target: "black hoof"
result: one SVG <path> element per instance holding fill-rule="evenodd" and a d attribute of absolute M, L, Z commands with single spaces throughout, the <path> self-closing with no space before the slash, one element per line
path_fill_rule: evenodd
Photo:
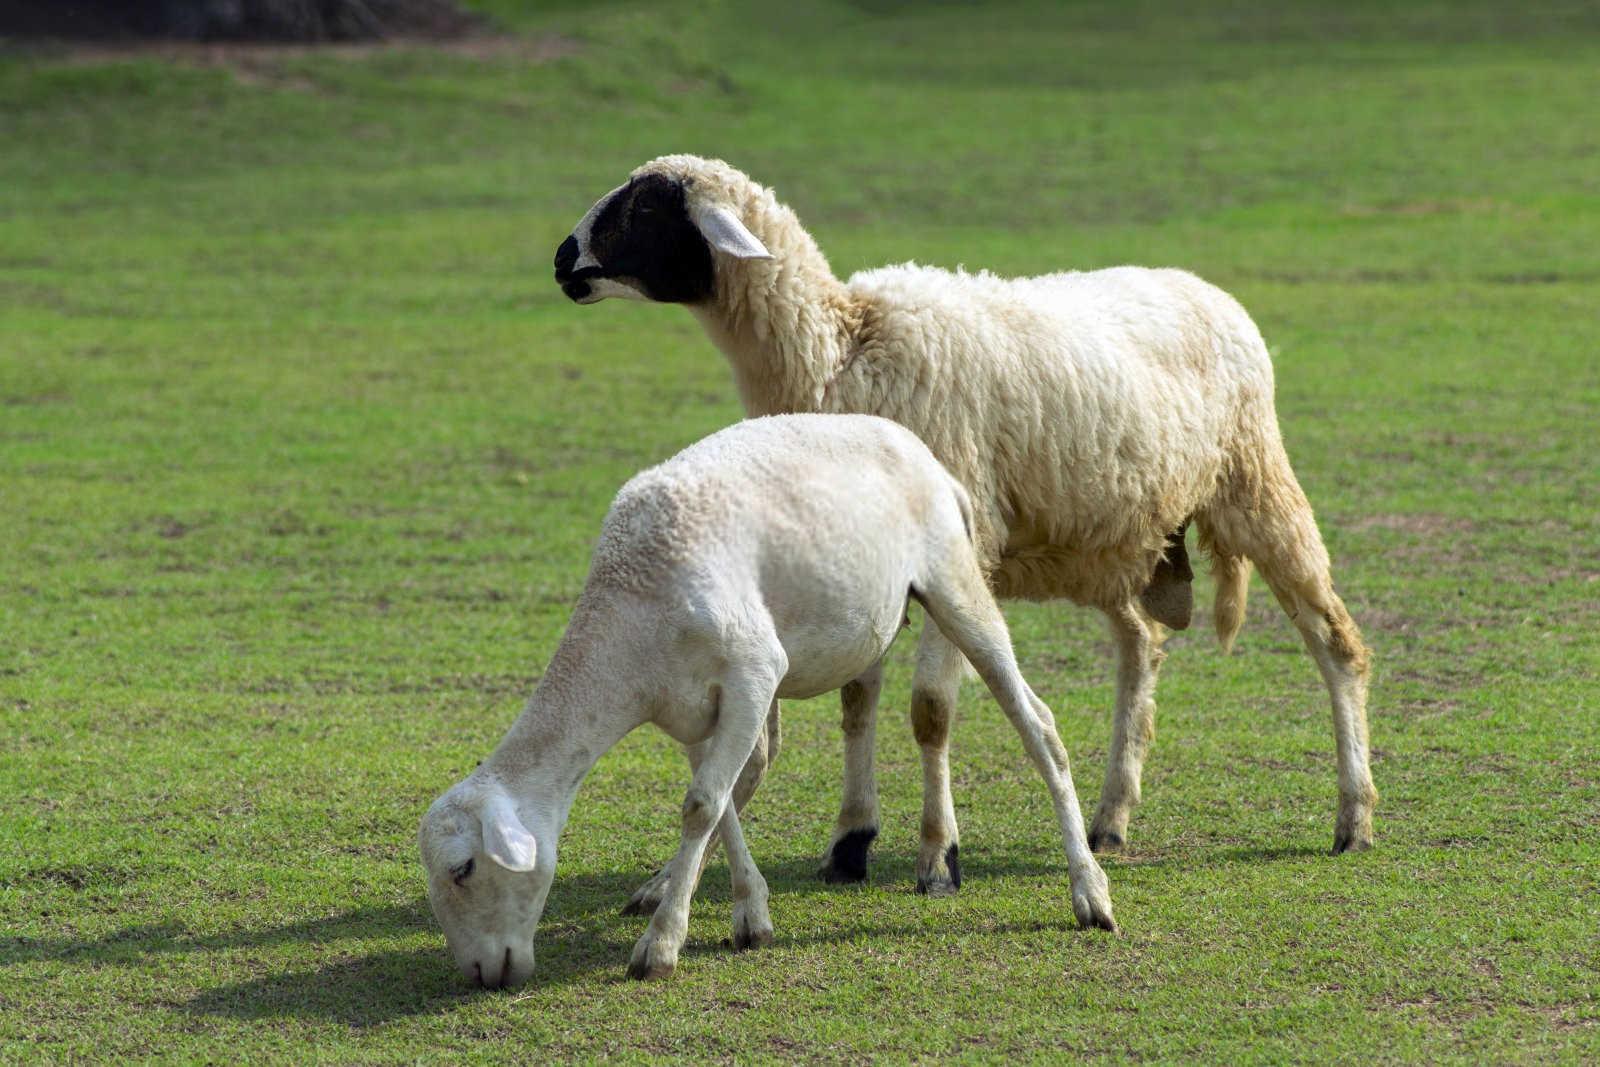
<path fill-rule="evenodd" d="M 818 873 L 819 879 L 828 884 L 862 883 L 867 877 L 867 857 L 869 848 L 878 834 L 877 827 L 867 827 L 849 831 L 834 844 L 825 863 Z"/>
<path fill-rule="evenodd" d="M 1122 850 L 1125 846 L 1125 841 L 1121 834 L 1111 831 L 1095 831 L 1090 834 L 1088 840 L 1092 851 L 1099 852 L 1113 852 Z"/>

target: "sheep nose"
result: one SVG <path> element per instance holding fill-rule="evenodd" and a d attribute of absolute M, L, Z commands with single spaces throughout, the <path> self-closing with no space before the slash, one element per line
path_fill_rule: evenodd
<path fill-rule="evenodd" d="M 578 246 L 574 237 L 569 235 L 557 249 L 554 260 L 555 278 L 558 283 L 565 283 L 571 278 L 574 265 L 578 256 Z"/>
<path fill-rule="evenodd" d="M 534 962 L 531 954 L 525 955 L 514 953 L 508 948 L 505 965 L 502 975 L 502 983 L 504 988 L 510 988 L 520 985 L 528 980 L 532 976 L 534 969 Z"/>
<path fill-rule="evenodd" d="M 500 989 L 503 978 L 502 970 L 495 964 L 491 962 L 487 967 L 482 960 L 475 962 L 473 966 L 479 985 L 487 989 Z"/>
<path fill-rule="evenodd" d="M 507 945 L 502 957 L 485 968 L 483 961 L 476 961 L 473 966 L 479 984 L 487 989 L 498 989 L 509 988 L 522 983 L 530 977 L 533 971 L 531 958 L 526 960 L 516 956 L 511 947 Z"/>

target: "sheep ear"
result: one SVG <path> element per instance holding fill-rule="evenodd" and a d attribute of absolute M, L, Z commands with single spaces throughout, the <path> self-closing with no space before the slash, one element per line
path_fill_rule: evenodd
<path fill-rule="evenodd" d="M 763 243 L 749 231 L 738 217 L 727 208 L 718 204 L 691 208 L 691 219 L 711 246 L 720 251 L 740 259 L 771 259 L 772 255 Z"/>
<path fill-rule="evenodd" d="M 537 847 L 536 839 L 522 824 L 509 798 L 499 793 L 485 804 L 482 819 L 484 849 L 490 859 L 506 869 L 517 872 L 527 872 L 534 869 Z"/>

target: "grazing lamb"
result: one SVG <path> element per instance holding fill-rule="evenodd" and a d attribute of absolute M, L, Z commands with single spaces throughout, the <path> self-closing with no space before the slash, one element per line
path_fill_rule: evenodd
<path fill-rule="evenodd" d="M 841 283 L 795 215 L 762 186 L 723 162 L 676 154 L 650 162 L 594 205 L 555 254 L 556 279 L 569 298 L 584 305 L 611 296 L 686 304 L 730 362 L 747 412 L 863 412 L 886 416 L 914 430 L 971 494 L 980 559 L 993 590 L 1002 598 L 1068 598 L 1106 613 L 1118 652 L 1116 712 L 1105 783 L 1089 840 L 1098 848 L 1121 846 L 1154 728 L 1154 690 L 1165 628 L 1188 623 L 1187 567 L 1182 534 L 1192 520 L 1216 577 L 1215 628 L 1226 651 L 1240 628 L 1252 560 L 1299 631 L 1331 694 L 1340 790 L 1334 852 L 1369 847 L 1375 793 L 1369 769 L 1365 704 L 1369 652 L 1333 586 L 1328 559 L 1309 504 L 1292 471 L 1276 424 L 1270 356 L 1252 320 L 1232 297 L 1186 272 L 1128 267 L 1014 279 L 905 265 L 862 272 Z M 923 755 L 926 799 L 918 885 L 938 891 L 958 886 L 957 832 L 947 784 L 947 735 L 961 674 L 960 656 L 936 627 L 923 627 L 913 685 L 911 722 Z M 866 684 L 844 694 L 847 790 L 823 877 L 860 878 L 877 819 L 869 772 L 876 685 Z"/>
<path fill-rule="evenodd" d="M 746 421 L 713 435 L 625 484 L 605 520 L 585 587 L 561 642 L 526 708 L 492 755 L 430 806 L 418 833 L 433 908 L 462 973 L 492 988 L 524 981 L 533 971 L 532 941 L 555 871 L 557 842 L 580 782 L 596 761 L 634 727 L 651 721 L 688 747 L 694 774 L 683 805 L 681 847 L 671 864 L 671 888 L 632 954 L 628 973 L 636 979 L 670 974 L 687 931 L 689 902 L 713 827 L 727 846 L 734 885 L 734 944 L 741 949 L 771 940 L 766 885 L 747 852 L 729 796 L 779 697 L 805 698 L 877 675 L 879 662 L 900 629 L 908 599 L 915 599 L 977 669 L 1018 731 L 1051 792 L 1068 859 L 1074 913 L 1082 926 L 1115 929 L 1106 880 L 1088 845 L 1068 763 L 1050 712 L 1019 674 L 1002 616 L 987 588 L 974 548 L 968 495 L 910 430 L 871 416 L 792 415 Z"/>

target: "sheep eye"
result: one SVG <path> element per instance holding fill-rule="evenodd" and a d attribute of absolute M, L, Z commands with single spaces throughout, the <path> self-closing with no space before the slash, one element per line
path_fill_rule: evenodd
<path fill-rule="evenodd" d="M 450 869 L 454 883 L 459 887 L 470 876 L 474 868 L 474 859 L 470 858 L 463 863 Z"/>

